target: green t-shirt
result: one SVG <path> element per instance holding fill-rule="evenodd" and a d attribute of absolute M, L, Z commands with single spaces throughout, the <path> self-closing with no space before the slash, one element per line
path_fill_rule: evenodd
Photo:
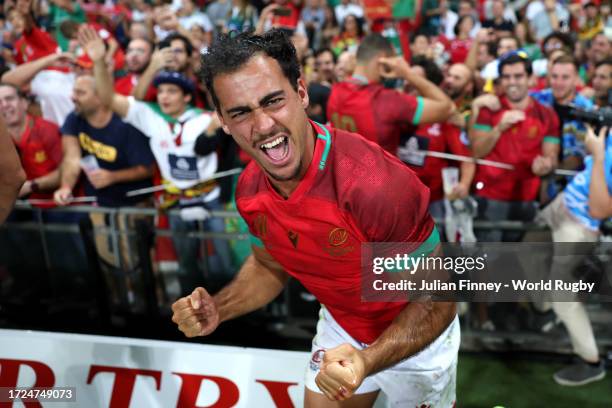
<path fill-rule="evenodd" d="M 50 8 L 50 13 L 51 23 L 54 30 L 54 36 L 62 51 L 68 51 L 69 41 L 62 33 L 59 28 L 62 22 L 69 20 L 79 23 L 83 23 L 86 22 L 86 17 L 84 12 L 80 5 L 75 1 L 73 4 L 73 12 L 71 13 L 64 9 L 52 4 Z"/>

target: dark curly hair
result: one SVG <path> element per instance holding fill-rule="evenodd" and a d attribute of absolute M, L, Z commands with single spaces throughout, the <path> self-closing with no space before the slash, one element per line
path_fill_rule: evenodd
<path fill-rule="evenodd" d="M 219 110 L 219 101 L 213 86 L 214 78 L 218 75 L 236 72 L 257 54 L 263 54 L 276 60 L 280 66 L 284 75 L 288 80 L 294 90 L 298 89 L 298 80 L 301 74 L 298 60 L 295 48 L 288 37 L 280 30 L 271 30 L 261 35 L 256 35 L 251 32 L 239 33 L 234 32 L 219 35 L 202 58 L 200 76 L 211 96 L 215 107 Z"/>

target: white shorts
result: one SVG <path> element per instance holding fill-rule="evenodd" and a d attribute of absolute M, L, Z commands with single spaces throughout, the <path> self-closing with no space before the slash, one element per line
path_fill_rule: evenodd
<path fill-rule="evenodd" d="M 445 331 L 432 343 L 422 351 L 380 372 L 366 378 L 357 390 L 355 394 L 362 394 L 381 390 L 385 395 L 389 406 L 396 407 L 413 407 L 429 406 L 439 408 L 450 408 L 454 406 L 456 397 L 456 373 L 458 353 L 460 342 L 460 328 L 458 318 L 456 317 Z M 305 384 L 308 389 L 318 393 L 322 393 L 315 382 L 323 356 L 325 350 L 347 343 L 358 349 L 365 349 L 367 345 L 359 342 L 352 338 L 334 319 L 324 306 L 319 313 L 320 318 L 317 327 L 317 333 L 312 342 L 311 359 L 306 369 Z"/>

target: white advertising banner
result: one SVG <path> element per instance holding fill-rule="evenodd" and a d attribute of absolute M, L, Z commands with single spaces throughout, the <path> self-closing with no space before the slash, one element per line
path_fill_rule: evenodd
<path fill-rule="evenodd" d="M 75 402 L 52 402 L 39 397 L 37 402 L 0 402 L 0 407 L 109 407 L 113 408 L 198 407 L 301 407 L 303 403 L 303 389 L 304 373 L 310 357 L 309 353 L 206 345 L 112 337 L 0 329 L 0 387 L 5 393 L 14 387 L 74 388 Z"/>

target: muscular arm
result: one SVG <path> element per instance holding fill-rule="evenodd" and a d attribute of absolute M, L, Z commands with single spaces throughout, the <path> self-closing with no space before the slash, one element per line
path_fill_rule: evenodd
<path fill-rule="evenodd" d="M 272 301 L 283 289 L 289 277 L 284 270 L 265 249 L 253 246 L 253 254 L 248 257 L 238 274 L 230 284 L 213 297 L 219 314 L 219 322 L 226 321 L 258 309 Z"/>
<path fill-rule="evenodd" d="M 445 122 L 455 111 L 455 105 L 447 95 L 437 86 L 423 77 L 414 73 L 410 70 L 406 70 L 402 76 L 413 85 L 417 91 L 423 98 L 423 105 L 422 114 L 418 124 L 427 123 Z"/>
<path fill-rule="evenodd" d="M 2 77 L 2 82 L 10 84 L 15 86 L 21 88 L 29 84 L 36 74 L 52 65 L 58 60 L 58 54 L 51 54 L 27 63 L 22 64 L 7 72 Z"/>
<path fill-rule="evenodd" d="M 6 129 L 4 121 L 0 118 L 0 223 L 4 222 L 11 210 L 21 188 L 26 178 L 25 172 L 22 168 L 21 163 L 13 142 L 10 137 Z"/>
<path fill-rule="evenodd" d="M 500 137 L 502 132 L 498 126 L 493 127 L 490 131 L 478 130 L 471 126 L 469 132 L 469 137 L 473 154 L 477 158 L 482 158 L 488 155 L 495 146 Z"/>
<path fill-rule="evenodd" d="M 113 79 L 105 61 L 105 47 L 104 43 L 96 31 L 90 27 L 84 26 L 79 31 L 78 37 L 80 43 L 94 63 L 94 75 L 96 86 L 96 90 L 103 104 L 107 106 L 116 113 L 123 118 L 128 115 L 129 103 L 127 97 L 114 92 Z"/>
<path fill-rule="evenodd" d="M 605 177 L 604 164 L 605 157 L 602 151 L 602 154 L 593 154 L 593 165 L 591 173 L 591 182 L 589 194 L 589 209 L 591 216 L 597 219 L 604 219 L 612 216 L 612 196 L 609 194 Z"/>
<path fill-rule="evenodd" d="M 400 361 L 421 351 L 431 343 L 445 330 L 455 317 L 456 309 L 454 302 L 436 302 L 428 301 L 410 302 L 374 343 L 363 351 L 365 363 L 365 371 L 367 375 L 371 375 L 395 364 Z"/>

